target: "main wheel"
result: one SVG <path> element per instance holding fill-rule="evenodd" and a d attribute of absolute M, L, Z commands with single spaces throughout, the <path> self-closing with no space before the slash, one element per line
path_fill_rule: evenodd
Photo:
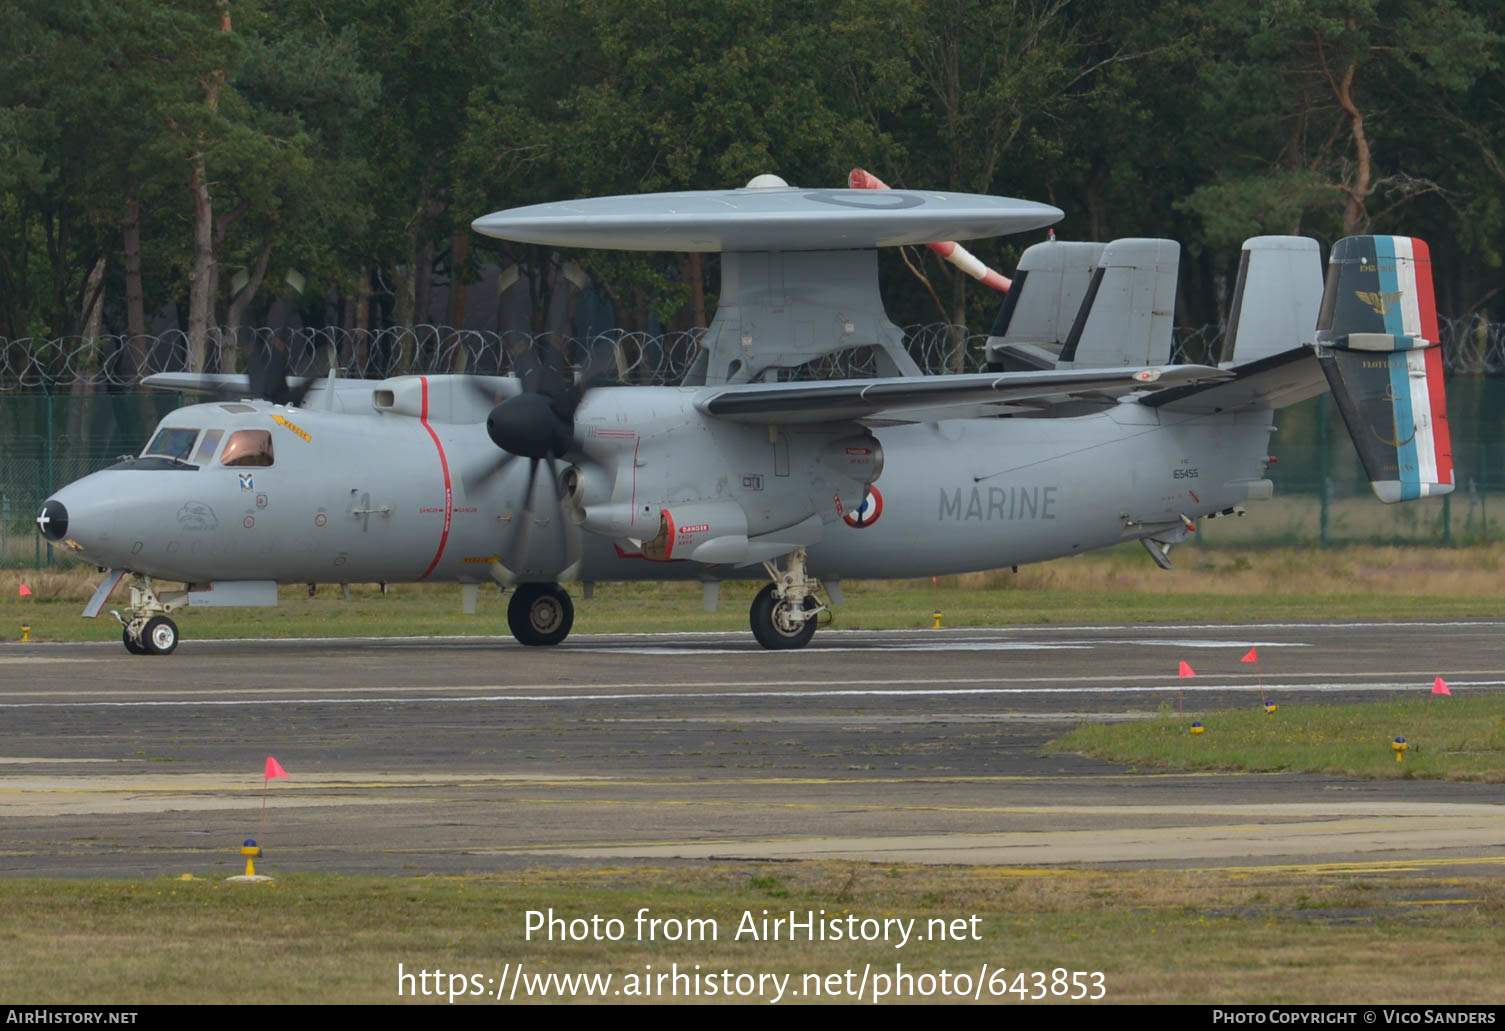
<path fill-rule="evenodd" d="M 755 597 L 750 609 L 750 625 L 756 640 L 766 649 L 775 650 L 803 648 L 811 640 L 816 629 L 816 620 L 812 618 L 801 620 L 790 611 L 791 605 L 777 601 L 774 584 L 767 584 Z M 813 596 L 807 596 L 805 603 L 806 608 L 814 608 L 817 603 Z"/>
<path fill-rule="evenodd" d="M 146 647 L 139 641 L 131 635 L 129 628 L 123 628 L 122 633 L 123 644 L 127 651 L 136 655 L 143 655 L 148 654 Z"/>
<path fill-rule="evenodd" d="M 176 625 L 169 617 L 157 616 L 148 621 L 141 634 L 142 642 L 148 654 L 159 655 L 166 655 L 175 650 L 179 641 L 179 633 Z"/>
<path fill-rule="evenodd" d="M 551 646 L 562 642 L 571 630 L 573 619 L 573 606 L 568 593 L 556 584 L 525 583 L 517 586 L 508 605 L 508 623 L 513 635 L 521 644 L 529 646 Z"/>

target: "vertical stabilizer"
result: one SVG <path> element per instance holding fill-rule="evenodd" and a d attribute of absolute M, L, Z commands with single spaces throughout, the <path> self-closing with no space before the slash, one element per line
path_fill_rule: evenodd
<path fill-rule="evenodd" d="M 1075 320 L 1065 340 L 1057 367 L 1063 369 L 1110 368 L 1157 365 L 1166 363 L 1171 356 L 1174 307 L 1179 258 L 1179 244 L 1172 240 L 1129 238 L 1112 241 L 1104 249 Z"/>
<path fill-rule="evenodd" d="M 1245 364 L 1313 342 L 1323 295 L 1322 270 L 1318 243 L 1310 238 L 1287 236 L 1260 236 L 1244 241 L 1227 334 L 1222 353 L 1223 364 Z"/>
<path fill-rule="evenodd" d="M 1052 241 L 1032 245 L 1022 254 L 1010 291 L 1001 306 L 987 342 L 988 363 L 999 369 L 1054 369 L 1061 348 L 1087 292 L 1105 245 L 1100 243 Z"/>
<path fill-rule="evenodd" d="M 1376 496 L 1386 503 L 1451 493 L 1454 477 L 1429 250 L 1425 242 L 1411 237 L 1365 236 L 1341 239 L 1332 250 L 1318 324 L 1318 357 Z"/>

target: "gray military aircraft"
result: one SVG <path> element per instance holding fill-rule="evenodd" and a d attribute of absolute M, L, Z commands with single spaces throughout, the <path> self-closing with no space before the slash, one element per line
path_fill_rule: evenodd
<path fill-rule="evenodd" d="M 923 376 L 877 296 L 877 248 L 992 236 L 1041 228 L 1062 217 L 1058 209 L 1022 200 L 921 191 L 807 190 L 761 176 L 744 189 L 594 199 L 518 208 L 477 219 L 483 234 L 549 246 L 721 252 L 721 303 L 686 380 L 678 387 L 599 386 L 613 356 L 597 352 L 574 377 L 547 348 L 522 353 L 511 376 L 400 376 L 382 381 L 288 378 L 281 353 L 243 377 L 157 374 L 149 385 L 219 393 L 220 398 L 170 413 L 141 454 L 65 487 L 45 502 L 36 522 L 46 539 L 109 571 L 83 614 L 96 617 L 123 578 L 131 583 L 122 641 L 133 654 L 170 654 L 180 638 L 171 614 L 188 605 L 276 605 L 278 583 L 458 581 L 472 610 L 479 583 L 510 586 L 509 627 L 523 645 L 556 645 L 570 633 L 574 608 L 561 583 L 658 579 L 701 580 L 711 608 L 720 582 L 762 567 L 770 581 L 751 602 L 750 628 L 764 648 L 801 648 L 848 579 L 912 577 L 1013 566 L 1140 539 L 1160 565 L 1199 518 L 1233 513 L 1273 492 L 1266 474 L 1275 410 L 1331 387 L 1382 501 L 1448 493 L 1453 481 L 1427 245 L 1405 237 L 1351 237 L 1333 247 L 1325 289 L 1315 241 L 1267 236 L 1246 242 L 1221 366 L 1168 364 L 1178 248 L 1171 241 L 1043 242 L 1027 249 L 990 337 L 987 373 Z M 861 358 L 875 377 L 802 382 L 804 367 L 835 357 Z"/>

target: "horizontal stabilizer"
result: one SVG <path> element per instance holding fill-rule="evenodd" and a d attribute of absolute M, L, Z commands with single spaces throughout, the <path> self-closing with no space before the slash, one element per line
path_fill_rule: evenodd
<path fill-rule="evenodd" d="M 1215 382 L 1165 389 L 1143 396 L 1141 404 L 1181 412 L 1211 413 L 1259 408 L 1280 409 L 1322 394 L 1329 388 L 1312 346 L 1302 345 L 1228 368 L 1233 378 L 1225 382 Z"/>
<path fill-rule="evenodd" d="M 1386 503 L 1450 493 L 1455 485 L 1429 251 L 1424 241 L 1408 237 L 1363 236 L 1341 239 L 1332 250 L 1318 328 L 1318 357 L 1376 495 Z"/>

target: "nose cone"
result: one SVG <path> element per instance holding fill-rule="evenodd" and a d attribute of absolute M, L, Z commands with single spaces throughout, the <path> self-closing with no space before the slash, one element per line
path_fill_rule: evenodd
<path fill-rule="evenodd" d="M 36 520 L 40 532 L 48 541 L 59 542 L 66 537 L 69 524 L 68 509 L 55 497 L 45 502 Z"/>

